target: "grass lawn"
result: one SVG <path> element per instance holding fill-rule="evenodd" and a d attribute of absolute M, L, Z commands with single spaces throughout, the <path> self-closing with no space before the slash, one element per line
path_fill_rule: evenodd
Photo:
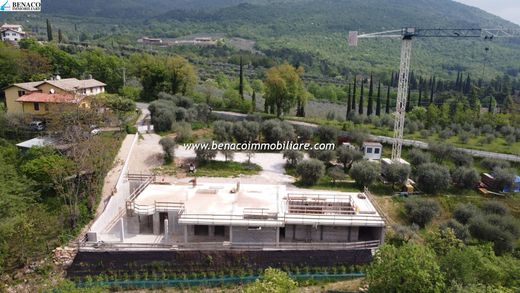
<path fill-rule="evenodd" d="M 197 165 L 196 174 L 197 176 L 206 177 L 233 177 L 241 175 L 255 175 L 259 173 L 262 169 L 259 165 L 251 163 L 245 163 L 229 161 L 228 162 L 220 161 L 210 161 L 205 163 Z"/>

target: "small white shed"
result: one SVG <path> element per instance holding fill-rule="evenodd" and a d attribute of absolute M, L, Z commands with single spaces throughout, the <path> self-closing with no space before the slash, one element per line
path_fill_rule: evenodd
<path fill-rule="evenodd" d="M 364 159 L 371 160 L 380 160 L 382 155 L 383 147 L 381 143 L 373 142 L 364 142 L 361 151 L 362 151 L 364 155 Z"/>

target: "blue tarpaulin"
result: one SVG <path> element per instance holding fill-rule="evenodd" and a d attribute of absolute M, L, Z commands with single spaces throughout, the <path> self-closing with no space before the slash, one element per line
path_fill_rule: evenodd
<path fill-rule="evenodd" d="M 505 187 L 503 191 L 506 192 L 520 192 L 520 176 L 516 176 L 515 179 L 515 180 L 512 186 L 509 186 Z"/>

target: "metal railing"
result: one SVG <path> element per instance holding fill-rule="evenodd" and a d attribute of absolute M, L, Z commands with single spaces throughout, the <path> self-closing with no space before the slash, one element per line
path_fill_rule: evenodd
<path fill-rule="evenodd" d="M 181 250 L 359 250 L 374 249 L 378 248 L 380 244 L 380 240 L 371 240 L 369 241 L 345 242 L 281 242 L 277 243 L 273 242 L 261 242 L 251 243 L 245 242 L 241 243 L 224 241 L 225 242 L 190 242 L 186 243 L 182 242 L 158 243 L 132 243 L 110 242 L 103 242 L 93 243 L 85 242 L 80 246 L 84 248 L 108 249 L 142 249 Z"/>

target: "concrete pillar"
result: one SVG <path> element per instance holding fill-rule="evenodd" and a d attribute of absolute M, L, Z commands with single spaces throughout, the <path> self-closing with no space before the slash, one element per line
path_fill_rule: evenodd
<path fill-rule="evenodd" d="M 276 227 L 276 246 L 279 246 L 280 238 L 280 228 L 278 227 Z"/>
<path fill-rule="evenodd" d="M 380 230 L 380 243 L 381 245 L 384 244 L 385 236 L 385 227 L 381 227 Z"/>
<path fill-rule="evenodd" d="M 233 228 L 231 225 L 229 228 L 229 242 L 232 243 L 233 241 Z"/>
<path fill-rule="evenodd" d="M 169 227 L 168 225 L 168 230 L 171 235 L 173 235 L 175 234 L 176 216 L 176 212 L 168 212 L 168 221 Z"/>
<path fill-rule="evenodd" d="M 351 242 L 351 226 L 348 226 L 348 232 L 347 241 L 350 242 Z"/>
<path fill-rule="evenodd" d="M 124 224 L 124 220 L 122 217 L 120 220 L 120 241 L 123 242 L 124 242 L 125 237 Z"/>
<path fill-rule="evenodd" d="M 212 225 L 208 226 L 208 235 L 209 237 L 213 237 L 215 236 L 214 232 L 215 230 L 215 226 L 210 226 Z"/>
<path fill-rule="evenodd" d="M 153 215 L 153 234 L 156 235 L 160 235 L 160 217 L 158 212 L 155 212 Z"/>
<path fill-rule="evenodd" d="M 164 222 L 164 233 L 165 241 L 168 242 L 170 238 L 169 228 L 168 221 L 169 223 L 168 219 L 165 219 Z"/>
<path fill-rule="evenodd" d="M 184 225 L 184 242 L 185 244 L 188 243 L 188 226 L 186 225 Z"/>

